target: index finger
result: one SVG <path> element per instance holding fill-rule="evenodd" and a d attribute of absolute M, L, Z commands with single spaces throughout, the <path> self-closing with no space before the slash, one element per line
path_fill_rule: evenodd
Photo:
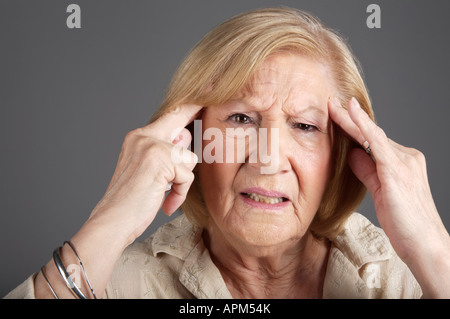
<path fill-rule="evenodd" d="M 172 139 L 175 131 L 180 131 L 189 124 L 196 119 L 203 107 L 195 104 L 183 104 L 185 105 L 178 106 L 174 109 L 164 114 L 154 122 L 146 126 L 146 129 L 148 129 L 155 133 L 163 139 L 168 141 Z"/>
<path fill-rule="evenodd" d="M 349 114 L 347 110 L 343 108 L 337 98 L 334 97 L 329 100 L 328 107 L 329 105 L 329 112 L 330 116 L 335 123 L 354 140 L 361 145 L 362 145 L 365 140 L 363 135 L 361 131 L 358 126 L 354 123 Z"/>
<path fill-rule="evenodd" d="M 361 132 L 364 137 L 364 143 L 368 143 L 368 145 L 364 145 L 364 149 L 370 146 L 371 151 L 377 162 L 383 163 L 387 163 L 391 162 L 393 152 L 392 151 L 392 147 L 384 131 L 371 120 L 365 111 L 362 110 L 360 106 L 358 101 L 354 98 L 352 98 L 349 103 L 349 115 L 353 122 L 357 125 Z"/>

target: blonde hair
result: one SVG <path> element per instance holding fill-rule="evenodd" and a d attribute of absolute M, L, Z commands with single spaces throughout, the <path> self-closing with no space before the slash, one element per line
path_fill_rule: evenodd
<path fill-rule="evenodd" d="M 193 49 L 182 63 L 172 79 L 162 105 L 153 118 L 154 120 L 166 112 L 184 103 L 194 103 L 205 107 L 225 103 L 245 85 L 259 65 L 270 55 L 280 51 L 292 51 L 325 62 L 330 68 L 339 93 L 338 98 L 345 108 L 350 97 L 355 97 L 373 120 L 374 117 L 369 96 L 363 80 L 358 62 L 342 37 L 322 24 L 319 20 L 310 14 L 296 9 L 282 7 L 261 9 L 238 15 L 224 22 L 208 33 Z M 349 215 L 359 206 L 365 195 L 366 189 L 352 172 L 347 163 L 348 150 L 359 145 L 333 124 L 334 140 L 332 154 L 334 169 L 320 206 L 309 229 L 317 236 L 332 238 L 338 234 Z M 196 178 L 181 209 L 192 222 L 205 227 L 208 219 L 208 213 Z"/>

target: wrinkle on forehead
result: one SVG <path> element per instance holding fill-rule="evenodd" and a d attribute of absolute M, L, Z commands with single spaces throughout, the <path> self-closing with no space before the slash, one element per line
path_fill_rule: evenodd
<path fill-rule="evenodd" d="M 334 83 L 328 66 L 324 63 L 319 62 L 310 58 L 289 53 L 282 53 L 268 57 L 253 74 L 250 79 L 244 87 L 233 99 L 240 99 L 262 110 L 266 110 L 275 105 L 280 105 L 284 108 L 290 108 L 305 104 L 312 105 L 317 105 L 322 104 L 324 99 L 327 101 L 331 91 L 334 91 Z"/>

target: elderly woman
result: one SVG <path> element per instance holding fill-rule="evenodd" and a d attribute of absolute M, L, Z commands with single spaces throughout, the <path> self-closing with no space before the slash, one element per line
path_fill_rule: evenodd
<path fill-rule="evenodd" d="M 387 298 L 450 297 L 450 238 L 436 210 L 428 184 L 424 156 L 416 150 L 404 147 L 390 140 L 375 123 L 369 97 L 355 59 L 342 38 L 308 14 L 294 9 L 277 8 L 259 10 L 239 15 L 225 22 L 206 35 L 183 62 L 172 81 L 163 104 L 149 125 L 132 131 L 126 136 L 115 172 L 105 194 L 81 229 L 68 241 L 54 251 L 52 260 L 7 296 L 13 298 Z M 134 242 L 152 222 L 161 206 L 168 216 L 181 206 L 184 214 L 161 227 L 153 236 L 142 242 Z M 354 211 L 363 199 L 366 189 L 371 193 L 382 230 Z M 239 145 L 244 146 L 244 152 L 238 152 Z"/>

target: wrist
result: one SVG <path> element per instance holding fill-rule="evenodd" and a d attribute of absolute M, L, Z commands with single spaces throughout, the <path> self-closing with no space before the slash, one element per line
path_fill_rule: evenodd
<path fill-rule="evenodd" d="M 422 289 L 423 294 L 423 298 L 450 298 L 450 238 L 446 238 L 448 239 L 436 245 L 431 245 L 421 250 L 419 248 L 415 256 L 416 257 L 407 263 L 409 267 Z"/>
<path fill-rule="evenodd" d="M 93 243 L 100 248 L 103 246 L 108 246 L 108 251 L 116 251 L 121 253 L 124 249 L 134 241 L 133 228 L 128 222 L 118 220 L 112 213 L 104 214 L 103 213 L 91 216 L 83 225 L 71 240 L 77 242 L 81 241 L 83 242 L 77 245 L 84 245 L 84 242 L 92 245 Z"/>

